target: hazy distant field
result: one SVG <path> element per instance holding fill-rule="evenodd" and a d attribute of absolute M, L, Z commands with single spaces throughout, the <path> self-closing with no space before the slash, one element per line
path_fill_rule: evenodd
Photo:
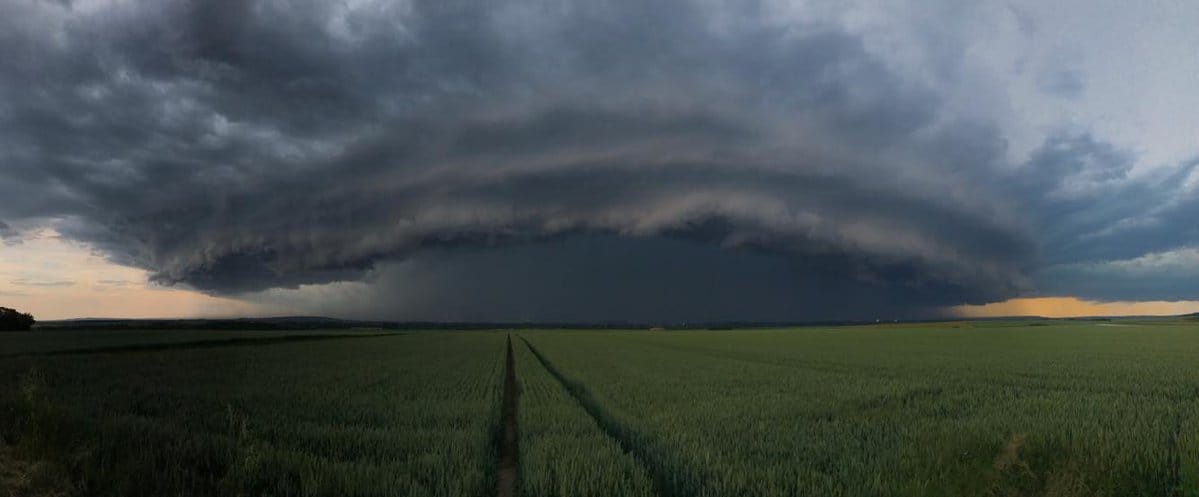
<path fill-rule="evenodd" d="M 0 357 L 44 353 L 63 353 L 73 351 L 96 352 L 106 350 L 128 348 L 185 348 L 200 345 L 218 345 L 223 342 L 270 339 L 265 344 L 285 338 L 291 340 L 356 335 L 371 335 L 385 332 L 378 330 L 355 330 L 351 329 L 321 330 L 210 330 L 191 329 L 170 330 L 47 330 L 0 333 Z"/>
<path fill-rule="evenodd" d="M 510 336 L 517 384 L 518 494 L 527 495 L 741 496 L 746 495 L 1108 495 L 1195 496 L 1199 485 L 1199 325 L 1178 323 L 1129 324 L 1053 322 L 708 331 L 578 331 L 412 332 L 391 336 L 328 337 L 342 332 L 54 332 L 0 335 L 0 495 L 495 495 L 501 466 L 506 339 Z"/>

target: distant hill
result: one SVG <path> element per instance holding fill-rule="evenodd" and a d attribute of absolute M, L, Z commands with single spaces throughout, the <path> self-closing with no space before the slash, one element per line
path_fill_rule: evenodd
<path fill-rule="evenodd" d="M 159 329 L 284 330 L 341 329 L 368 328 L 402 330 L 504 329 L 557 329 L 561 328 L 584 329 L 676 329 L 717 330 L 814 326 L 829 327 L 886 324 L 893 325 L 900 324 L 913 325 L 943 323 L 945 319 L 923 320 L 860 320 L 789 322 L 741 321 L 672 322 L 643 322 L 623 321 L 601 322 L 457 322 L 349 320 L 317 316 L 286 316 L 282 317 L 210 319 L 145 319 L 89 318 L 38 322 L 34 329 L 47 330 L 118 330 Z M 993 322 L 1033 320 L 1040 319 L 1035 317 L 1017 317 L 1013 318 L 984 318 L 971 321 Z"/>
<path fill-rule="evenodd" d="M 391 327 L 392 323 L 346 320 L 323 317 L 290 316 L 284 317 L 221 319 L 137 319 L 89 318 L 38 322 L 36 329 L 66 330 L 71 329 L 226 329 L 249 330 L 287 330 L 369 328 Z"/>
<path fill-rule="evenodd" d="M 116 330 L 157 329 L 213 329 L 236 330 L 295 330 L 375 328 L 403 330 L 442 329 L 500 329 L 535 328 L 546 329 L 569 328 L 624 329 L 646 327 L 640 323 L 619 322 L 607 323 L 569 323 L 553 322 L 531 323 L 496 322 L 434 322 L 416 321 L 406 322 L 351 320 L 314 316 L 290 316 L 284 317 L 215 319 L 143 319 L 87 318 L 38 322 L 34 329 L 45 330 Z M 671 327 L 686 328 L 686 324 Z"/>
<path fill-rule="evenodd" d="M 145 319 L 89 318 L 38 322 L 34 328 L 41 330 L 112 330 L 163 329 L 266 330 L 360 329 L 419 330 L 549 329 L 650 329 L 675 330 L 718 330 L 805 327 L 831 327 L 867 325 L 912 326 L 946 324 L 948 320 L 942 319 L 810 321 L 801 322 L 727 321 L 684 322 L 643 322 L 623 321 L 601 322 L 452 322 L 351 320 L 317 316 L 282 316 L 280 317 L 212 319 Z M 1078 317 L 1054 319 L 1035 316 L 1006 317 L 969 319 L 964 321 L 987 325 L 1022 324 L 1042 325 L 1052 322 L 1083 322 L 1138 321 L 1157 318 L 1142 316 Z M 1171 318 L 1183 321 L 1199 321 L 1199 312 Z"/>

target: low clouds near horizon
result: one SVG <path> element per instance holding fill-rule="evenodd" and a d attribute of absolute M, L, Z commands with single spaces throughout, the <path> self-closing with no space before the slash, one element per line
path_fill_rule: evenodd
<path fill-rule="evenodd" d="M 0 245 L 48 226 L 119 264 L 147 271 L 154 282 L 265 305 L 354 317 L 463 320 L 790 320 L 928 316 L 946 307 L 1032 296 L 1069 296 L 1092 300 L 1198 300 L 1199 186 L 1199 97 L 1192 90 L 1199 65 L 1186 48 L 1199 45 L 1199 34 L 1178 20 L 1199 18 L 1199 8 L 1159 1 L 1132 6 L 1096 5 L 1066 17 L 1036 3 L 905 2 L 495 1 L 5 1 L 0 6 Z M 1114 25 L 1138 36 L 1126 44 L 1103 33 Z"/>

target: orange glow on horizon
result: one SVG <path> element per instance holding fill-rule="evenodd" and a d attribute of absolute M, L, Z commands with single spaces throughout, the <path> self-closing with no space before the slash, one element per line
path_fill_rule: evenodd
<path fill-rule="evenodd" d="M 45 229 L 17 244 L 0 243 L 0 306 L 10 307 L 33 314 L 38 320 L 48 320 L 93 317 L 132 318 L 175 318 L 247 316 L 261 314 L 261 310 L 250 304 L 233 299 L 214 297 L 191 290 L 159 286 L 148 282 L 146 271 L 114 264 L 83 245 L 63 239 L 53 230 Z"/>
<path fill-rule="evenodd" d="M 1106 302 L 1088 301 L 1073 297 L 1037 297 L 1033 298 L 1018 298 L 982 305 L 965 305 L 955 306 L 950 309 L 954 315 L 966 318 L 978 318 L 1020 316 L 1037 316 L 1053 318 L 1098 316 L 1165 316 L 1186 314 L 1199 312 L 1199 301 L 1155 301 L 1133 302 Z"/>

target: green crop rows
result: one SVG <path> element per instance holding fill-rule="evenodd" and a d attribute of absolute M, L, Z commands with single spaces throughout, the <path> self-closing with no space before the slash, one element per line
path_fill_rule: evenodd
<path fill-rule="evenodd" d="M 263 340 L 259 347 L 236 343 L 190 348 L 188 340 L 148 336 L 151 343 L 181 343 L 178 348 L 151 350 L 104 348 L 129 344 L 132 336 L 97 332 L 73 344 L 73 334 L 0 343 L 0 495 L 495 495 L 507 336 L 512 338 L 519 432 L 518 493 L 529 496 L 676 496 L 809 495 L 832 496 L 1199 496 L 1199 326 L 1164 322 L 1124 325 L 1058 322 L 671 332 L 538 330 L 415 333 L 283 342 L 278 333 L 237 337 Z M 89 347 L 94 352 L 38 356 L 40 352 Z"/>
<path fill-rule="evenodd" d="M 475 495 L 483 493 L 492 463 L 490 437 L 499 391 L 503 337 L 498 335 L 448 333 L 418 337 L 401 336 L 143 353 L 101 354 L 18 359 L 2 365 L 4 385 L 0 390 L 0 432 L 16 453 L 52 459 L 72 478 L 78 495 Z"/>
<path fill-rule="evenodd" d="M 570 380 L 587 386 L 589 393 L 640 448 L 655 472 L 674 476 L 673 495 L 1192 495 L 1199 486 L 1199 367 L 1199 329 L 1174 327 L 1106 328 L 1090 325 L 997 329 L 869 329 L 607 334 L 524 333 L 536 348 L 560 365 Z"/>

